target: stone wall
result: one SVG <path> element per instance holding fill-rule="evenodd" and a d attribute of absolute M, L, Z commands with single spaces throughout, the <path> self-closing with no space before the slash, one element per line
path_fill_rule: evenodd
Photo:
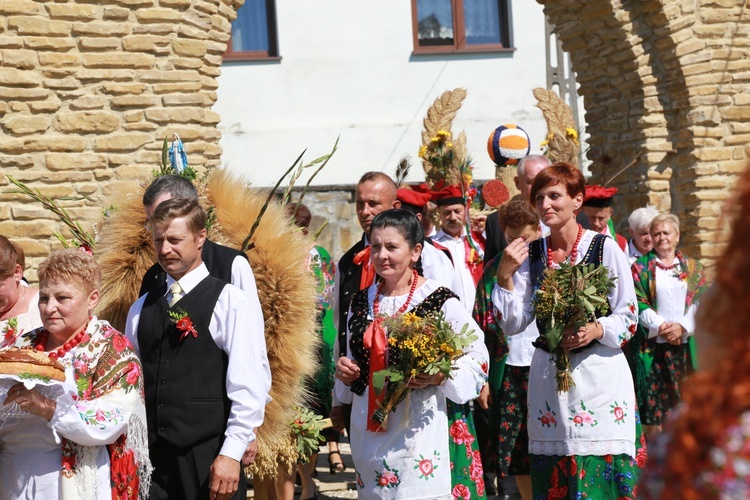
<path fill-rule="evenodd" d="M 217 80 L 232 21 L 244 0 L 109 0 L 105 2 L 65 1 L 0 0 L 0 166 L 0 233 L 17 240 L 26 250 L 31 279 L 37 263 L 59 245 L 51 233 L 62 228 L 55 217 L 24 195 L 8 193 L 7 173 L 52 197 L 89 228 L 102 212 L 102 202 L 117 181 L 147 176 L 159 163 L 162 138 L 176 131 L 187 143 L 190 160 L 196 167 L 220 164 L 219 130 L 215 129 L 220 117 L 210 109 L 216 98 Z"/>
<path fill-rule="evenodd" d="M 539 0 L 572 61 L 584 100 L 591 147 L 588 153 L 594 182 L 606 180 L 634 160 L 634 165 L 612 182 L 622 193 L 614 215 L 622 229 L 631 210 L 649 204 L 678 215 L 682 222 L 682 244 L 687 253 L 710 262 L 721 251 L 717 241 L 718 216 L 737 174 L 747 165 L 750 149 L 750 9 L 744 0 Z"/>
<path fill-rule="evenodd" d="M 355 196 L 356 186 L 317 186 L 309 188 L 302 202 L 310 211 L 312 215 L 312 221 L 309 228 L 311 236 L 317 231 L 328 221 L 317 239 L 317 244 L 324 247 L 333 257 L 336 261 L 352 246 L 359 241 L 362 235 L 362 231 L 357 218 L 355 207 Z M 293 200 L 297 200 L 300 192 L 296 189 L 292 196 Z"/>

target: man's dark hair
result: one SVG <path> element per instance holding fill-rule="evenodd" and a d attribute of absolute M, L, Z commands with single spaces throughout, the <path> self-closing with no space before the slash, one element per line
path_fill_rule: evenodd
<path fill-rule="evenodd" d="M 142 202 L 144 206 L 152 205 L 163 193 L 170 193 L 172 198 L 184 198 L 198 200 L 198 194 L 192 182 L 182 176 L 176 175 L 163 175 L 156 178 L 146 189 L 143 195 Z"/>

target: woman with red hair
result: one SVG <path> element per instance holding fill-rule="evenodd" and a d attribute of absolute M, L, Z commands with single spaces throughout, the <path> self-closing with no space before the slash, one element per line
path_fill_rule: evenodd
<path fill-rule="evenodd" d="M 558 163 L 541 171 L 532 182 L 531 198 L 543 223 L 550 228 L 550 235 L 529 244 L 520 237 L 508 245 L 499 264 L 492 299 L 498 323 L 506 336 L 520 334 L 534 319 L 536 313 L 533 302 L 534 291 L 540 286 L 544 269 L 556 268 L 562 263 L 604 265 L 615 282 L 607 295 L 607 304 L 597 314 L 596 320 L 577 328 L 566 329 L 561 344 L 569 353 L 573 383 L 568 391 L 557 392 L 555 357 L 547 345 L 543 323 L 537 323 L 540 333 L 530 366 L 528 389 L 528 433 L 533 498 L 555 499 L 584 497 L 602 499 L 634 498 L 638 478 L 637 457 L 646 453 L 642 450 L 636 451 L 636 429 L 637 419 L 634 388 L 629 366 L 620 346 L 630 338 L 636 326 L 636 298 L 627 258 L 612 238 L 582 228 L 576 221 L 576 213 L 582 206 L 585 190 L 585 180 L 580 170 L 570 164 Z"/>
<path fill-rule="evenodd" d="M 697 312 L 696 327 L 702 347 L 701 362 L 706 369 L 691 376 L 682 387 L 682 405 L 665 424 L 665 432 L 652 448 L 648 470 L 642 481 L 643 498 L 678 498 L 688 500 L 711 498 L 750 498 L 750 385 L 750 336 L 746 334 L 750 319 L 750 264 L 745 249 L 750 228 L 750 166 L 740 178 L 736 194 L 728 204 L 732 230 L 727 246 L 715 269 L 716 276 L 713 286 L 704 294 Z"/>

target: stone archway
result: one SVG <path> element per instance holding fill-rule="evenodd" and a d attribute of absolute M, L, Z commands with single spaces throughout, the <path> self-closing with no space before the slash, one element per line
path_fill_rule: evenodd
<path fill-rule="evenodd" d="M 614 215 L 623 227 L 630 211 L 648 203 L 679 215 L 683 228 L 683 248 L 688 254 L 707 260 L 715 258 L 719 251 L 715 236 L 722 202 L 726 199 L 737 173 L 745 169 L 750 152 L 746 146 L 750 141 L 750 13 L 744 0 L 648 0 L 632 1 L 610 0 L 539 0 L 571 59 L 584 99 L 591 147 L 588 153 L 594 182 L 606 180 L 632 161 L 634 165 L 611 183 L 622 193 Z"/>

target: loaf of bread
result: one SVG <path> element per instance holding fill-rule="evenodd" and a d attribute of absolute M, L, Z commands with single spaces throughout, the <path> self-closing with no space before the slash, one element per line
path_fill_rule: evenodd
<path fill-rule="evenodd" d="M 0 374 L 16 375 L 20 377 L 37 378 L 61 381 L 65 381 L 65 372 L 63 366 L 56 360 L 49 358 L 47 353 L 38 351 L 31 348 L 14 348 L 5 349 L 0 351 Z"/>

